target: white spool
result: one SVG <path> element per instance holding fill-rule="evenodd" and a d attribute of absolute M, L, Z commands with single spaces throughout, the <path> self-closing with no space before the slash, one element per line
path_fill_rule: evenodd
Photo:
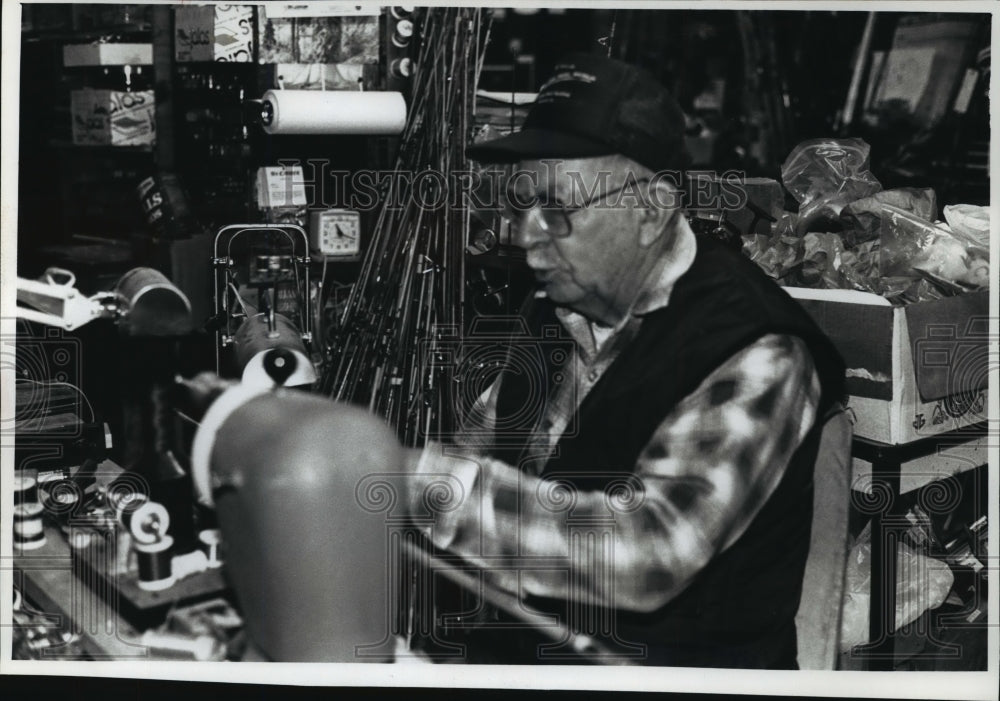
<path fill-rule="evenodd" d="M 401 133 L 406 123 L 406 104 L 401 92 L 385 91 L 324 91 L 302 90 L 269 90 L 263 96 L 263 102 L 270 107 L 270 121 L 263 124 L 265 132 L 276 135 L 341 134 L 374 135 L 392 135 Z"/>
<path fill-rule="evenodd" d="M 157 542 L 167 531 L 170 524 L 169 514 L 164 506 L 156 502 L 146 501 L 129 514 L 125 515 L 123 521 L 127 526 L 130 534 L 138 543 L 147 544 Z"/>
<path fill-rule="evenodd" d="M 13 531 L 15 548 L 21 550 L 33 550 L 43 547 L 46 543 L 42 515 L 44 509 L 41 504 L 35 503 L 14 505 L 13 512 Z"/>

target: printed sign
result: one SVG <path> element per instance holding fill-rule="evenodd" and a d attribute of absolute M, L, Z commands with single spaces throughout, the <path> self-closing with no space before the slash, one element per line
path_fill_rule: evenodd
<path fill-rule="evenodd" d="M 79 145 L 142 146 L 155 144 L 155 98 L 153 90 L 132 92 L 106 90 L 85 89 L 71 91 L 72 143 Z"/>
<path fill-rule="evenodd" d="M 307 205 L 303 170 L 300 164 L 293 166 L 281 166 L 263 167 L 258 170 L 257 185 L 257 192 L 258 206 L 262 209 L 291 206 L 303 206 Z"/>
<path fill-rule="evenodd" d="M 226 5 L 180 7 L 175 10 L 175 59 L 179 62 L 217 61 L 222 62 L 252 62 L 254 48 L 253 25 L 253 7 L 246 5 Z"/>

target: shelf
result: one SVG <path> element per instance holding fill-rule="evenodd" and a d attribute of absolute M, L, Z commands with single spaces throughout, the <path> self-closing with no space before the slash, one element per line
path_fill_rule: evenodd
<path fill-rule="evenodd" d="M 69 141 L 54 139 L 48 142 L 48 147 L 56 149 L 68 149 L 82 152 L 86 151 L 93 152 L 105 152 L 109 155 L 152 155 L 154 146 L 150 145 L 136 146 L 116 146 L 108 144 L 94 145 L 83 145 L 75 144 Z"/>

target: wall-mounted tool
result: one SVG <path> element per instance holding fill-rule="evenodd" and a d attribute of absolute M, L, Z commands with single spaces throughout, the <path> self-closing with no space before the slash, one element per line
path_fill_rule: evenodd
<path fill-rule="evenodd" d="M 75 288 L 76 276 L 68 270 L 53 267 L 47 269 L 41 281 L 17 277 L 17 316 L 27 320 L 72 331 L 98 319 L 111 319 L 120 324 L 129 336 L 166 336 L 181 335 L 191 330 L 191 306 L 187 297 L 160 272 L 151 268 L 135 268 L 123 275 L 113 289 L 86 297 Z"/>
<path fill-rule="evenodd" d="M 217 328 L 216 369 L 220 374 L 239 374 L 246 380 L 290 386 L 311 383 L 317 378 L 308 354 L 312 339 L 309 259 L 309 240 L 303 228 L 292 224 L 236 224 L 222 227 L 216 235 L 213 258 L 215 319 Z"/>

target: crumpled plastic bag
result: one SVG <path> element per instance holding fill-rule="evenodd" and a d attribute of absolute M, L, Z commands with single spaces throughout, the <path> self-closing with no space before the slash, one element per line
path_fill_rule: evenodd
<path fill-rule="evenodd" d="M 922 277 L 934 283 L 947 293 L 954 294 L 966 291 L 989 288 L 989 250 L 981 247 L 976 240 L 919 218 L 911 213 L 891 205 L 883 204 L 884 215 L 880 229 L 880 274 L 885 277 L 898 276 Z"/>
<path fill-rule="evenodd" d="M 951 230 L 959 235 L 963 235 L 975 241 L 983 248 L 989 249 L 990 223 L 989 208 L 983 206 L 963 204 L 945 206 L 943 210 L 944 217 Z"/>
<path fill-rule="evenodd" d="M 926 611 L 942 606 L 954 582 L 954 574 L 945 562 L 919 554 L 904 543 L 898 543 L 896 575 L 896 602 L 893 631 L 914 621 Z M 849 554 L 841 627 L 840 646 L 841 652 L 846 652 L 855 646 L 869 642 L 871 544 L 869 540 L 859 539 Z"/>
<path fill-rule="evenodd" d="M 771 236 L 753 235 L 743 237 L 743 252 L 781 285 L 826 289 L 850 289 L 879 294 L 897 305 L 931 300 L 985 288 L 989 286 L 989 210 L 968 204 L 945 207 L 946 224 L 933 222 L 937 215 L 937 198 L 932 188 L 901 188 L 885 191 L 868 169 L 869 147 L 863 140 L 823 138 L 803 142 L 794 148 L 782 167 L 783 184 L 800 204 L 799 212 L 784 212 L 773 227 Z"/>
<path fill-rule="evenodd" d="M 882 187 L 880 183 L 869 170 L 869 145 L 861 139 L 851 138 L 845 139 L 821 138 L 802 142 L 793 149 L 781 167 L 782 183 L 800 204 L 796 231 L 800 234 L 813 230 L 827 228 L 819 224 L 824 220 L 836 221 L 842 209 L 849 203 L 881 191 Z"/>
<path fill-rule="evenodd" d="M 787 277 L 802 265 L 802 239 L 792 235 L 776 233 L 769 237 L 758 234 L 743 237 L 743 253 L 754 262 L 768 275 L 783 284 L 793 284 Z"/>
<path fill-rule="evenodd" d="M 844 243 L 850 247 L 878 238 L 881 221 L 884 214 L 883 205 L 887 204 L 912 213 L 923 220 L 934 221 L 937 216 L 937 205 L 935 191 L 930 188 L 899 188 L 880 192 L 849 203 L 840 211 L 840 220 L 843 230 Z"/>
<path fill-rule="evenodd" d="M 803 238 L 803 264 L 800 274 L 803 285 L 808 287 L 824 289 L 841 289 L 845 287 L 846 280 L 841 272 L 846 251 L 841 236 L 836 233 L 825 233 L 809 232 Z"/>

